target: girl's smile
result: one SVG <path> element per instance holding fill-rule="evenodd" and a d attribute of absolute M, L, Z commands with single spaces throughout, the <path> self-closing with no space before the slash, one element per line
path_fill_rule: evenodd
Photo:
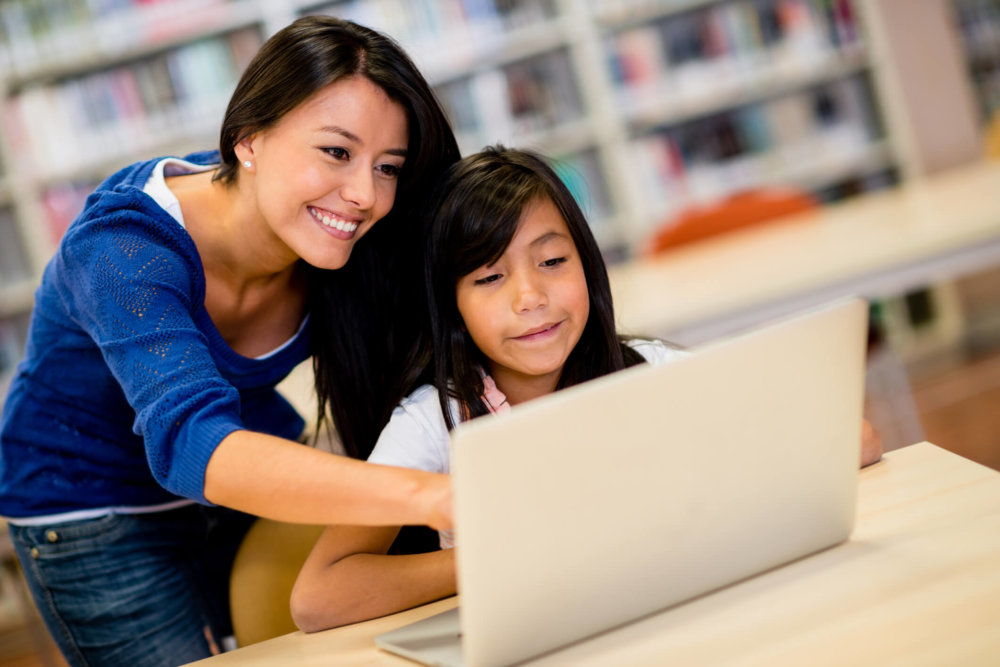
<path fill-rule="evenodd" d="M 512 405 L 553 391 L 560 379 L 565 362 L 581 337 L 589 316 L 589 295 L 582 262 L 565 220 L 548 197 L 535 200 L 525 208 L 509 246 L 494 264 L 482 267 L 459 279 L 456 291 L 457 305 L 469 336 L 486 358 L 489 372 Z"/>
<path fill-rule="evenodd" d="M 544 341 L 556 333 L 562 322 L 551 323 L 540 327 L 536 327 L 519 336 L 514 337 L 515 340 L 526 342 Z"/>

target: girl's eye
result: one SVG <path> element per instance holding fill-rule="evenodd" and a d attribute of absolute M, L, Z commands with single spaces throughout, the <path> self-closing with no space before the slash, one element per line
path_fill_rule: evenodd
<path fill-rule="evenodd" d="M 347 160 L 350 158 L 350 154 L 345 148 L 339 147 L 330 147 L 322 149 L 334 158 L 340 160 Z"/>
<path fill-rule="evenodd" d="M 380 175 L 390 178 L 397 178 L 401 171 L 401 167 L 393 164 L 384 164 L 376 166 L 376 169 Z"/>
<path fill-rule="evenodd" d="M 546 267 L 554 267 L 568 260 L 566 257 L 559 257 L 546 260 L 541 263 L 541 266 Z"/>
<path fill-rule="evenodd" d="M 480 285 L 485 285 L 494 282 L 502 276 L 499 274 L 492 274 L 475 280 L 473 284 Z"/>

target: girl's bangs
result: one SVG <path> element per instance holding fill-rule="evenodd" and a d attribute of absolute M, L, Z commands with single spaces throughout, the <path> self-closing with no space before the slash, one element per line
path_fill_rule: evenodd
<path fill-rule="evenodd" d="M 498 188 L 488 191 L 476 201 L 467 201 L 455 211 L 459 219 L 456 225 L 455 252 L 452 256 L 455 260 L 453 276 L 456 281 L 483 266 L 489 266 L 498 261 L 513 240 L 523 213 L 532 200 L 545 194 L 545 189 L 538 183 L 526 180 L 519 183 L 502 183 Z"/>

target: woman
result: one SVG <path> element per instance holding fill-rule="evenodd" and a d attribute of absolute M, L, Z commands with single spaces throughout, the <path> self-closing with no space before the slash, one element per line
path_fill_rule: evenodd
<path fill-rule="evenodd" d="M 300 18 L 266 42 L 240 79 L 222 123 L 220 151 L 142 162 L 123 169 L 99 186 L 62 240 L 37 293 L 25 360 L 11 387 L 0 423 L 0 502 L 37 605 L 70 664 L 179 664 L 209 656 L 229 632 L 227 584 L 232 557 L 252 514 L 289 522 L 451 526 L 450 491 L 446 476 L 372 465 L 296 444 L 305 424 L 273 388 L 299 362 L 313 354 L 321 421 L 329 408 L 347 454 L 365 457 L 410 381 L 419 312 L 419 264 L 420 229 L 416 212 L 435 180 L 459 155 L 451 130 L 426 82 L 398 46 L 375 31 L 329 17 Z"/>

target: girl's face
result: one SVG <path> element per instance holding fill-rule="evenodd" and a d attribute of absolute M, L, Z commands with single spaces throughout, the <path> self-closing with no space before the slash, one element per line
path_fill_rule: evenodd
<path fill-rule="evenodd" d="M 254 194 L 257 211 L 272 231 L 296 256 L 319 268 L 338 269 L 347 262 L 354 244 L 393 207 L 399 174 L 405 159 L 408 140 L 407 116 L 402 106 L 390 100 L 382 89 L 364 77 L 349 77 L 333 82 L 281 118 L 277 124 L 242 141 L 235 150 L 241 163 L 250 160 L 252 167 L 241 166 L 241 182 L 250 173 L 250 188 Z"/>
<path fill-rule="evenodd" d="M 513 404 L 554 390 L 566 361 L 581 336 L 589 316 L 589 295 L 582 263 L 565 221 L 550 199 L 544 196 L 526 206 L 510 245 L 496 263 L 482 267 L 459 279 L 456 291 L 457 305 L 471 339 L 487 358 L 490 372 L 499 387 Z"/>

